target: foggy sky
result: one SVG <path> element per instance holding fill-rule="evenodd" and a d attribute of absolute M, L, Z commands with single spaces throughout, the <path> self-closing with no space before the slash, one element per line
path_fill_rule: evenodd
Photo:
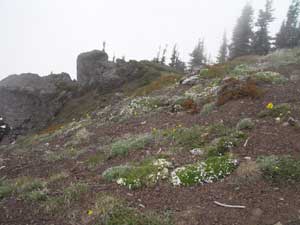
<path fill-rule="evenodd" d="M 29 72 L 37 73 L 41 75 L 47 75 L 51 72 L 57 73 L 64 72 L 70 73 L 72 77 L 76 79 L 76 58 L 79 53 L 95 49 L 101 49 L 103 40 L 107 42 L 107 51 L 111 58 L 114 53 L 118 57 L 126 56 L 126 59 L 152 59 L 156 54 L 159 45 L 169 44 L 169 56 L 173 44 L 177 43 L 183 60 L 188 62 L 190 53 L 200 37 L 205 38 L 206 50 L 214 57 L 218 51 L 224 30 L 230 35 L 238 17 L 247 0 L 106 0 L 0 0 L 0 80 L 8 75 Z M 271 29 L 273 33 L 277 32 L 286 14 L 290 0 L 274 0 L 274 4 L 276 21 L 272 23 Z M 256 11 L 264 7 L 265 0 L 252 0 L 250 2 Z"/>

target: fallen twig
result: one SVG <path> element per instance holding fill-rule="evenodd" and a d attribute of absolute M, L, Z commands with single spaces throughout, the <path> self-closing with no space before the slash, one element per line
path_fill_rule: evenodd
<path fill-rule="evenodd" d="M 244 144 L 244 147 L 246 147 L 250 138 L 247 138 L 247 139 Z"/>
<path fill-rule="evenodd" d="M 0 169 L 1 170 L 7 167 L 5 166 L 1 166 Z"/>
<path fill-rule="evenodd" d="M 247 206 L 235 205 L 231 205 L 225 204 L 215 201 L 214 202 L 214 203 L 220 206 L 230 208 L 236 208 L 245 209 L 246 207 Z"/>

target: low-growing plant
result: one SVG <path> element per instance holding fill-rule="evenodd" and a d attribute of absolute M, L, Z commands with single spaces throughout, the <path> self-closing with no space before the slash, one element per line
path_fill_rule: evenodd
<path fill-rule="evenodd" d="M 11 195 L 15 195 L 25 200 L 36 201 L 42 201 L 46 199 L 47 197 L 47 193 L 48 191 L 46 187 L 46 182 L 45 182 L 40 179 L 29 177 L 20 177 L 13 180 L 1 181 L 0 182 L 0 199 L 7 197 Z"/>
<path fill-rule="evenodd" d="M 109 181 L 113 181 L 119 178 L 119 177 L 123 177 L 126 173 L 127 174 L 131 167 L 128 165 L 119 165 L 121 166 L 117 166 L 106 169 L 102 174 L 102 175 L 105 179 Z"/>
<path fill-rule="evenodd" d="M 63 171 L 64 172 L 57 173 L 52 175 L 48 178 L 47 183 L 51 183 L 50 184 L 66 178 L 70 175 L 68 173 Z"/>
<path fill-rule="evenodd" d="M 265 178 L 274 182 L 284 183 L 287 182 L 293 183 L 298 182 L 300 181 L 300 160 L 293 159 L 292 157 L 288 156 L 281 157 L 273 156 L 266 156 L 264 157 L 260 157 L 257 161 L 262 171 Z"/>
<path fill-rule="evenodd" d="M 163 73 L 159 78 L 153 81 L 149 84 L 145 86 L 141 87 L 134 91 L 133 96 L 143 96 L 148 95 L 154 91 L 162 89 L 175 84 L 179 80 L 181 76 L 177 74 L 173 73 Z"/>
<path fill-rule="evenodd" d="M 167 105 L 166 104 L 167 98 L 166 100 L 163 96 L 159 96 L 153 97 L 146 96 L 144 97 L 138 97 L 133 99 L 126 105 L 122 108 L 120 112 L 120 116 L 136 116 L 158 110 L 160 108 L 163 106 Z"/>
<path fill-rule="evenodd" d="M 136 210 L 132 208 L 123 206 L 123 207 L 115 207 L 111 214 L 108 218 L 104 223 L 106 225 L 121 225 L 125 224 L 140 225 L 145 225 L 143 224 L 152 225 L 171 225 L 173 224 L 169 218 L 167 217 L 163 218 L 163 217 L 153 213 L 140 213 Z"/>
<path fill-rule="evenodd" d="M 74 203 L 80 200 L 81 196 L 88 191 L 88 185 L 84 183 L 73 183 L 62 191 L 59 195 L 48 197 L 43 206 L 44 206 L 45 211 L 49 213 L 62 213 L 64 208 L 68 207 Z"/>
<path fill-rule="evenodd" d="M 204 105 L 200 113 L 202 116 L 206 116 L 210 114 L 214 109 L 215 111 L 216 106 L 215 102 L 211 102 L 213 103 L 208 103 Z"/>
<path fill-rule="evenodd" d="M 133 189 L 138 188 L 144 186 L 150 186 L 156 184 L 159 180 L 166 179 L 169 173 L 168 169 L 172 164 L 164 159 L 157 159 L 155 160 L 146 160 L 141 163 L 137 165 L 129 166 L 121 166 L 109 168 L 108 170 L 104 171 L 103 176 L 106 179 L 110 181 L 116 181 L 119 185 L 128 187 L 129 189 Z"/>
<path fill-rule="evenodd" d="M 153 142 L 153 138 L 151 134 L 144 134 L 142 135 L 131 137 L 127 139 L 122 139 L 115 142 L 111 145 L 111 152 L 112 156 L 127 155 L 129 151 L 140 150 L 151 144 Z"/>
<path fill-rule="evenodd" d="M 45 159 L 48 161 L 53 162 L 59 161 L 65 159 L 77 159 L 81 154 L 85 152 L 85 150 L 83 149 L 80 150 L 76 148 L 72 147 L 69 147 L 63 150 L 58 152 L 48 151 L 47 151 L 45 155 Z"/>
<path fill-rule="evenodd" d="M 236 172 L 235 176 L 233 177 L 233 181 L 237 184 L 250 184 L 260 179 L 262 175 L 262 173 L 259 166 L 257 162 L 251 160 L 247 160 L 249 161 L 242 162 L 237 169 Z"/>
<path fill-rule="evenodd" d="M 96 168 L 104 162 L 107 158 L 106 154 L 102 152 L 97 152 L 96 154 L 89 157 L 85 162 L 85 163 L 89 169 L 94 169 Z"/>
<path fill-rule="evenodd" d="M 283 84 L 287 82 L 289 80 L 280 74 L 275 72 L 268 71 L 264 71 L 266 72 L 260 72 L 256 73 L 253 75 L 257 80 L 262 81 L 266 83 L 279 84 Z"/>
<path fill-rule="evenodd" d="M 243 140 L 246 138 L 246 134 L 240 131 L 233 131 L 233 132 L 229 134 L 226 136 L 219 137 L 212 141 L 211 145 L 208 146 L 207 151 L 207 155 L 208 157 L 215 156 L 220 156 L 224 155 L 230 150 L 234 147 L 238 146 L 242 140 Z"/>
<path fill-rule="evenodd" d="M 210 157 L 206 160 L 202 162 L 198 163 L 177 168 L 171 174 L 171 180 L 173 185 L 180 185 L 189 186 L 197 184 L 210 183 L 219 180 L 232 173 L 235 168 L 237 164 L 235 160 L 233 160 L 228 156 L 221 156 L 217 157 Z"/>
<path fill-rule="evenodd" d="M 219 64 L 217 65 L 209 66 L 208 68 L 201 70 L 200 74 L 201 78 L 211 79 L 212 78 L 218 78 L 226 76 L 230 71 L 231 69 L 229 64 Z"/>
<path fill-rule="evenodd" d="M 6 181 L 4 180 L 0 180 L 0 201 L 4 198 L 5 198 L 11 195 L 14 190 L 13 186 Z"/>
<path fill-rule="evenodd" d="M 281 104 L 275 105 L 271 108 L 267 108 L 262 111 L 257 115 L 260 117 L 270 117 L 275 118 L 279 117 L 280 118 L 284 118 L 288 116 L 291 112 L 291 105 L 287 103 L 285 103 Z"/>
<path fill-rule="evenodd" d="M 251 118 L 245 118 L 241 120 L 240 120 L 237 125 L 237 129 L 240 130 L 249 130 L 254 128 L 255 124 Z"/>

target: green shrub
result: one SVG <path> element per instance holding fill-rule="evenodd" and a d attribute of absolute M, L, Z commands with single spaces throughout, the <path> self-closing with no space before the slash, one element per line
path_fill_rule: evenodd
<path fill-rule="evenodd" d="M 262 171 L 265 178 L 274 182 L 279 182 L 283 183 L 288 182 L 292 183 L 299 182 L 300 180 L 300 160 L 297 160 L 292 158 L 288 156 L 283 157 L 271 156 L 265 156 L 267 157 L 262 157 L 257 160 L 258 163 Z"/>
<path fill-rule="evenodd" d="M 248 130 L 253 129 L 255 125 L 252 119 L 250 118 L 245 118 L 241 120 L 240 120 L 237 125 L 237 129 L 240 130 Z"/>
<path fill-rule="evenodd" d="M 32 201 L 43 201 L 47 200 L 48 195 L 47 194 L 47 189 L 42 189 L 44 190 L 35 190 L 24 194 L 24 198 L 27 200 Z"/>
<path fill-rule="evenodd" d="M 271 109 L 265 109 L 259 113 L 258 117 L 269 117 L 278 118 L 276 117 L 284 118 L 288 116 L 291 112 L 291 105 L 287 103 L 282 103 L 284 104 L 273 105 L 275 106 Z"/>
<path fill-rule="evenodd" d="M 202 70 L 201 70 L 200 74 L 201 78 L 205 78 L 207 79 L 223 77 L 227 75 L 231 69 L 229 65 L 227 64 L 220 64 L 218 65 L 214 65 Z"/>
<path fill-rule="evenodd" d="M 202 109 L 200 114 L 203 116 L 206 116 L 210 114 L 216 107 L 216 106 L 215 102 L 211 102 L 213 103 L 208 103 L 204 105 Z"/>
<path fill-rule="evenodd" d="M 11 195 L 13 191 L 14 190 L 12 185 L 5 181 L 0 181 L 0 200 L 7 197 Z"/>
<path fill-rule="evenodd" d="M 232 75 L 235 76 L 241 77 L 242 76 L 247 76 L 257 71 L 257 68 L 254 67 L 246 64 L 239 64 L 241 65 L 237 65 L 231 72 Z"/>
<path fill-rule="evenodd" d="M 266 72 L 259 72 L 255 74 L 254 75 L 254 76 L 257 80 L 262 81 L 266 83 L 279 84 L 283 84 L 287 82 L 289 80 L 280 74 L 275 72 L 268 71 L 264 71 Z"/>
<path fill-rule="evenodd" d="M 113 167 L 103 172 L 103 177 L 110 181 L 116 181 L 120 185 L 128 187 L 129 189 L 133 189 L 138 188 L 144 186 L 150 186 L 156 184 L 159 180 L 168 178 L 168 168 L 171 164 L 164 159 L 158 159 L 154 160 L 147 160 L 135 166 L 123 166 Z"/>
<path fill-rule="evenodd" d="M 112 144 L 111 148 L 111 152 L 112 156 L 125 155 L 127 155 L 129 151 L 136 150 L 140 150 L 151 144 L 153 141 L 153 137 L 149 134 L 145 134 L 139 136 L 133 137 L 126 139 L 122 139 Z"/>
<path fill-rule="evenodd" d="M 102 174 L 102 175 L 105 179 L 109 181 L 113 181 L 119 178 L 119 177 L 123 177 L 126 173 L 127 174 L 131 167 L 127 165 L 120 165 L 122 166 L 117 166 L 106 169 Z"/>
<path fill-rule="evenodd" d="M 232 148 L 237 146 L 240 142 L 246 138 L 246 134 L 240 131 L 234 131 L 226 136 L 220 137 L 214 140 L 208 148 L 207 151 L 207 155 L 208 157 L 215 156 L 220 156 L 224 155 Z"/>
<path fill-rule="evenodd" d="M 173 185 L 180 185 L 189 186 L 197 184 L 210 183 L 223 178 L 231 173 L 236 167 L 236 162 L 227 156 L 221 156 L 217 157 L 209 157 L 206 161 L 195 164 L 189 165 L 175 169 L 171 174 L 172 182 Z"/>

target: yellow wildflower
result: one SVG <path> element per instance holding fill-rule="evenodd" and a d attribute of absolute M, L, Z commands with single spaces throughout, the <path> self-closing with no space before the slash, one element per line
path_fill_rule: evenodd
<path fill-rule="evenodd" d="M 93 211 L 92 210 L 88 210 L 87 213 L 88 215 L 92 215 L 93 213 Z"/>
<path fill-rule="evenodd" d="M 268 109 L 272 110 L 274 107 L 273 103 L 269 102 L 271 103 L 267 103 L 269 104 L 265 107 Z"/>

